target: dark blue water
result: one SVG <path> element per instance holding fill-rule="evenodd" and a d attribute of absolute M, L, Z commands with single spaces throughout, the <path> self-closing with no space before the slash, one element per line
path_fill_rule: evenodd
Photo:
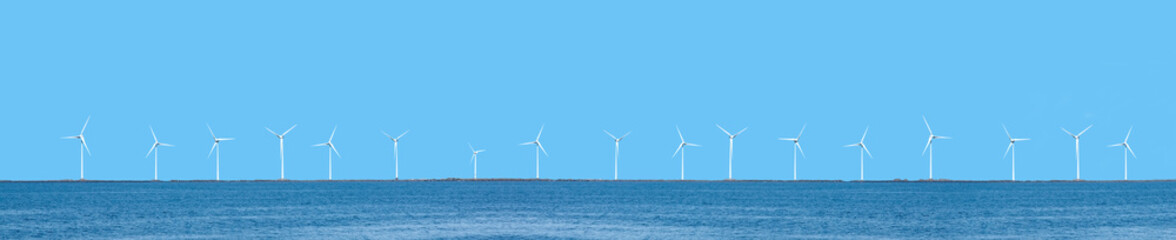
<path fill-rule="evenodd" d="M 173 238 L 401 238 L 574 238 L 603 239 L 828 238 L 926 238 L 930 239 L 991 238 L 1105 238 L 1127 239 L 1176 237 L 1176 182 L 1134 183 L 849 183 L 707 182 L 298 182 L 164 183 L 0 183 L 0 235 L 4 238 L 131 238 L 150 239 Z"/>

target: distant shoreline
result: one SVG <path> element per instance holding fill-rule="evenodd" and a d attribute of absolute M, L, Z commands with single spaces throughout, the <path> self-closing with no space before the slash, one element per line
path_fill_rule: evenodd
<path fill-rule="evenodd" d="M 207 182 L 213 183 L 220 182 L 228 183 L 241 182 L 272 182 L 276 183 L 285 182 L 687 182 L 720 183 L 726 182 L 737 183 L 815 183 L 821 182 L 832 183 L 1080 183 L 1084 182 L 1097 183 L 1138 182 L 1176 182 L 1176 179 L 1140 180 L 1020 180 L 1016 181 L 1008 180 L 955 180 L 939 179 L 929 180 L 925 179 L 913 180 L 898 179 L 890 180 L 767 180 L 656 180 L 652 179 L 634 180 L 577 179 L 531 179 L 509 178 L 489 178 L 479 179 L 457 178 L 447 178 L 443 179 L 404 179 L 400 180 L 386 179 L 321 180 L 224 180 L 220 181 L 214 180 L 165 180 L 161 181 L 145 180 L 0 180 L 0 183 L 151 183 L 155 182 L 166 183 Z"/>

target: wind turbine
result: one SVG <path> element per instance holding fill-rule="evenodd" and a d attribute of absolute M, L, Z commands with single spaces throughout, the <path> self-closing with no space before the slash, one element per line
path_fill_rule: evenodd
<path fill-rule="evenodd" d="M 865 154 L 861 154 L 860 165 L 860 180 L 864 180 L 864 156 L 868 155 L 873 158 L 868 149 L 864 144 L 864 139 L 868 133 L 869 127 L 867 127 L 861 139 L 858 143 L 846 145 L 843 147 L 856 147 L 854 146 L 860 147 L 860 152 Z"/>
<path fill-rule="evenodd" d="M 786 141 L 792 141 L 794 142 L 793 146 L 794 150 L 794 163 L 793 165 L 794 169 L 793 174 L 794 172 L 794 181 L 797 180 L 797 151 L 799 150 L 800 154 L 807 159 L 807 156 L 804 156 L 803 150 L 799 144 L 799 138 L 803 133 L 807 125 L 803 125 L 801 130 L 797 137 L 793 138 L 778 138 L 779 140 Z"/>
<path fill-rule="evenodd" d="M 331 153 L 333 152 L 336 156 L 341 157 L 332 142 L 337 126 L 332 132 L 327 142 L 322 143 L 313 145 L 311 146 L 318 147 L 324 146 L 328 147 L 328 180 L 332 180 L 332 171 L 333 173 L 332 164 L 332 158 Z"/>
<path fill-rule="evenodd" d="M 216 180 L 220 182 L 219 173 L 219 159 L 220 151 L 219 144 L 221 141 L 225 141 L 234 140 L 234 138 L 217 138 L 214 133 L 210 126 L 206 124 L 214 141 L 214 143 L 210 151 L 209 156 L 210 158 L 214 150 L 216 153 Z"/>
<path fill-rule="evenodd" d="M 153 151 L 155 153 L 154 162 L 154 176 L 153 180 L 158 181 L 158 146 L 174 147 L 174 145 L 159 142 L 159 141 L 154 132 L 153 127 L 149 126 L 149 130 L 150 130 L 154 140 L 154 142 L 149 150 L 149 151 L 145 157 L 150 157 Z"/>
<path fill-rule="evenodd" d="M 79 180 L 84 180 L 84 156 L 90 153 L 84 137 L 84 131 L 88 125 L 88 122 L 91 118 L 88 116 L 84 124 L 82 129 L 79 134 L 75 136 L 71 136 L 63 137 L 63 139 L 80 139 L 80 147 L 79 152 L 80 150 L 81 170 Z"/>
<path fill-rule="evenodd" d="M 671 158 L 675 157 L 681 153 L 681 175 L 680 179 L 684 181 L 684 163 L 685 147 L 689 146 L 694 147 L 702 147 L 696 144 L 686 142 L 678 126 L 675 126 L 681 141 L 673 156 Z"/>
<path fill-rule="evenodd" d="M 735 137 L 747 130 L 747 128 L 746 127 L 734 134 L 729 133 L 729 132 L 720 126 L 721 125 L 716 124 L 716 126 L 726 134 L 728 135 L 729 139 L 729 157 L 728 176 L 728 180 L 732 179 L 732 170 L 733 150 L 733 141 Z"/>
<path fill-rule="evenodd" d="M 1124 147 L 1124 180 L 1127 180 L 1127 154 L 1130 153 L 1132 157 L 1137 158 L 1133 151 L 1130 147 L 1126 140 L 1128 140 L 1132 130 L 1133 130 L 1133 127 L 1131 127 L 1123 141 L 1123 142 L 1111 145 L 1108 147 L 1116 147 L 1120 146 Z"/>
<path fill-rule="evenodd" d="M 1090 125 L 1084 129 L 1077 134 L 1073 134 L 1064 128 L 1060 128 L 1069 135 L 1074 138 L 1075 142 L 1076 164 L 1076 180 L 1081 180 L 1080 175 L 1080 159 L 1079 144 L 1080 136 L 1092 127 L 1092 125 Z"/>
<path fill-rule="evenodd" d="M 466 144 L 470 146 L 469 147 L 472 153 L 471 160 L 470 159 L 471 162 L 474 166 L 474 178 L 476 181 L 477 177 L 477 155 L 480 153 L 485 151 L 484 149 L 476 150 L 472 147 L 472 144 Z"/>
<path fill-rule="evenodd" d="M 541 125 L 541 127 L 537 136 L 535 140 L 530 142 L 521 143 L 520 145 L 535 145 L 536 147 L 536 179 L 540 178 L 539 177 L 539 153 L 542 149 L 544 156 L 549 156 L 541 144 L 539 140 L 543 131 L 544 126 Z"/>
<path fill-rule="evenodd" d="M 385 132 L 381 131 L 384 135 L 394 142 L 394 152 L 395 172 L 395 179 L 397 180 L 399 179 L 398 168 L 398 142 L 400 138 L 401 138 L 409 132 L 409 130 L 407 130 L 400 135 L 396 137 L 393 137 Z"/>
<path fill-rule="evenodd" d="M 1005 155 L 1001 157 L 1003 158 L 1009 154 L 1010 150 L 1012 151 L 1012 181 L 1016 181 L 1015 174 L 1015 143 L 1019 141 L 1027 141 L 1031 139 L 1027 138 L 1012 138 L 1008 131 L 1006 127 L 1002 123 L 1002 128 L 1003 128 L 1008 138 L 1010 143 L 1006 149 Z"/>
<path fill-rule="evenodd" d="M 614 156 L 614 180 L 618 179 L 618 172 L 617 168 L 619 156 L 619 142 L 629 135 L 631 132 L 626 133 L 620 137 L 619 138 L 613 135 L 606 130 L 604 130 L 605 133 L 614 140 L 615 145 Z"/>
<path fill-rule="evenodd" d="M 284 136 L 297 126 L 295 123 L 291 128 L 281 134 L 278 134 L 267 127 L 265 129 L 269 132 L 274 135 L 279 139 L 279 143 L 281 167 L 281 174 L 279 180 L 286 180 L 284 177 Z"/>
<path fill-rule="evenodd" d="M 933 148 L 932 144 L 934 139 L 950 139 L 950 137 L 934 135 L 929 124 L 923 115 L 923 119 L 927 128 L 929 132 L 929 137 L 925 146 L 925 149 L 923 150 L 923 154 L 928 154 L 929 157 L 929 176 L 928 180 L 933 180 Z M 930 149 L 930 154 L 927 153 Z"/>

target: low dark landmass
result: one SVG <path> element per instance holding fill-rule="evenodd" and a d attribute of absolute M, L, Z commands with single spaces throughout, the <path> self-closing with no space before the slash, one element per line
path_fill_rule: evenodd
<path fill-rule="evenodd" d="M 826 182 L 835 183 L 1067 183 L 1084 182 L 1101 183 L 1130 182 L 1176 182 L 1176 179 L 1132 180 L 1020 180 L 1016 181 L 1008 180 L 962 180 L 940 179 L 926 179 L 910 180 L 904 179 L 882 180 L 759 180 L 669 180 L 644 179 L 624 180 L 590 179 L 573 179 L 493 178 L 471 179 L 467 178 L 446 178 L 442 179 L 402 179 L 398 180 L 388 179 L 358 179 L 336 180 L 285 180 L 271 179 L 265 180 L 261 179 L 255 180 L 168 180 L 164 181 L 146 180 L 79 180 L 75 179 L 69 180 L 0 180 L 0 183 L 32 183 L 63 182 L 92 183 L 140 183 L 163 182 L 292 182 L 774 182 L 787 183 L 791 182 L 800 183 Z"/>

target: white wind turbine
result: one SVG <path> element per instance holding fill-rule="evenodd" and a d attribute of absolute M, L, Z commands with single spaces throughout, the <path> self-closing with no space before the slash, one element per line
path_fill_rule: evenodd
<path fill-rule="evenodd" d="M 214 150 L 216 153 L 216 181 L 220 181 L 219 173 L 220 167 L 219 161 L 220 151 L 219 142 L 224 141 L 234 140 L 234 138 L 217 138 L 214 133 L 210 126 L 206 124 L 214 141 L 214 143 L 210 151 L 209 156 L 210 158 Z"/>
<path fill-rule="evenodd" d="M 474 166 L 474 177 L 473 177 L 476 181 L 477 177 L 477 155 L 480 153 L 486 151 L 483 149 L 475 150 L 472 146 L 472 144 L 468 144 L 472 154 L 470 161 Z"/>
<path fill-rule="evenodd" d="M 786 141 L 792 141 L 794 142 L 793 146 L 794 150 L 794 163 L 793 165 L 794 169 L 793 174 L 794 172 L 794 180 L 797 180 L 797 151 L 799 150 L 800 154 L 807 159 L 807 156 L 804 156 L 803 150 L 799 144 L 799 139 L 803 133 L 807 125 L 803 125 L 801 130 L 797 137 L 793 138 L 778 138 L 779 140 Z"/>
<path fill-rule="evenodd" d="M 541 125 L 541 127 L 537 136 L 535 140 L 530 142 L 521 143 L 520 145 L 535 145 L 536 147 L 536 179 L 540 178 L 539 177 L 539 154 L 541 150 L 545 156 L 549 156 L 543 147 L 540 141 L 539 140 L 543 131 L 544 126 Z"/>
<path fill-rule="evenodd" d="M 929 124 L 923 115 L 923 119 L 927 128 L 929 132 L 929 137 L 925 146 L 925 149 L 923 150 L 923 154 L 928 154 L 929 157 L 929 176 L 928 180 L 933 180 L 933 148 L 932 144 L 934 139 L 950 139 L 950 137 L 934 135 Z M 930 149 L 930 154 L 927 153 Z"/>
<path fill-rule="evenodd" d="M 620 137 L 619 138 L 613 135 L 606 130 L 603 131 L 609 136 L 609 137 L 613 139 L 615 144 L 614 157 L 614 180 L 618 179 L 618 170 L 619 148 L 619 142 L 629 135 L 631 132 L 626 133 Z"/>
<path fill-rule="evenodd" d="M 80 139 L 80 150 L 79 148 L 81 159 L 81 166 L 81 170 L 79 180 L 84 180 L 84 156 L 90 153 L 84 137 L 84 131 L 88 125 L 88 122 L 91 118 L 88 116 L 79 134 L 75 136 L 71 136 L 63 137 L 63 139 Z"/>
<path fill-rule="evenodd" d="M 1015 174 L 1015 143 L 1019 141 L 1027 141 L 1031 139 L 1027 138 L 1012 138 L 1008 131 L 1006 127 L 1002 123 L 1002 128 L 1003 128 L 1008 138 L 1010 143 L 1007 148 L 1004 156 L 1008 156 L 1009 152 L 1012 151 L 1012 181 L 1016 181 Z M 1002 159 L 1004 158 L 1002 155 Z"/>
<path fill-rule="evenodd" d="M 1080 136 L 1092 127 L 1092 125 L 1090 125 L 1081 131 L 1077 134 L 1073 134 L 1064 128 L 1060 128 L 1069 135 L 1074 138 L 1075 142 L 1076 164 L 1076 180 L 1081 180 L 1080 175 L 1080 159 L 1079 144 Z"/>
<path fill-rule="evenodd" d="M 694 147 L 702 147 L 696 144 L 686 142 L 679 128 L 675 126 L 681 141 L 673 156 L 671 158 L 675 157 L 681 153 L 681 172 L 680 179 L 684 181 L 684 163 L 685 147 L 689 146 Z"/>
<path fill-rule="evenodd" d="M 843 147 L 860 147 L 860 152 L 865 154 L 861 154 L 860 165 L 860 180 L 864 180 L 864 156 L 868 155 L 873 158 L 868 149 L 864 143 L 865 138 L 868 133 L 869 127 L 867 127 L 861 139 L 858 143 L 846 145 Z"/>
<path fill-rule="evenodd" d="M 729 157 L 728 176 L 728 180 L 732 179 L 732 170 L 733 150 L 733 141 L 735 137 L 747 130 L 747 128 L 746 127 L 734 134 L 732 134 L 720 126 L 721 125 L 716 124 L 716 126 L 726 134 L 729 138 Z"/>
<path fill-rule="evenodd" d="M 385 132 L 381 131 L 384 135 L 394 142 L 394 149 L 395 179 L 397 180 L 399 179 L 398 168 L 398 141 L 405 135 L 410 131 L 408 130 L 407 130 L 395 138 Z"/>
<path fill-rule="evenodd" d="M 158 146 L 174 147 L 174 145 L 159 142 L 159 141 L 154 132 L 152 127 L 149 126 L 154 142 L 149 150 L 149 151 L 145 157 L 150 157 L 153 151 L 155 153 L 154 162 L 154 176 L 153 180 L 158 181 Z"/>
<path fill-rule="evenodd" d="M 1123 142 L 1111 145 L 1108 146 L 1111 147 L 1116 147 L 1120 146 L 1124 147 L 1124 180 L 1127 180 L 1127 154 L 1130 153 L 1133 158 L 1137 158 L 1133 151 L 1127 142 L 1131 133 L 1133 129 L 1133 127 L 1131 127 L 1123 141 Z"/>
<path fill-rule="evenodd" d="M 318 147 L 324 146 L 328 147 L 328 180 L 333 180 L 332 175 L 333 171 L 332 167 L 333 163 L 332 162 L 332 158 L 331 154 L 333 153 L 337 156 L 341 158 L 337 150 L 332 142 L 337 126 L 332 132 L 327 142 L 322 143 L 313 145 L 311 146 Z"/>
<path fill-rule="evenodd" d="M 284 136 L 286 135 L 293 129 L 298 125 L 294 124 L 291 128 L 281 134 L 278 134 L 267 127 L 266 130 L 277 137 L 279 140 L 279 144 L 281 167 L 281 174 L 279 180 L 286 180 L 284 176 Z"/>

